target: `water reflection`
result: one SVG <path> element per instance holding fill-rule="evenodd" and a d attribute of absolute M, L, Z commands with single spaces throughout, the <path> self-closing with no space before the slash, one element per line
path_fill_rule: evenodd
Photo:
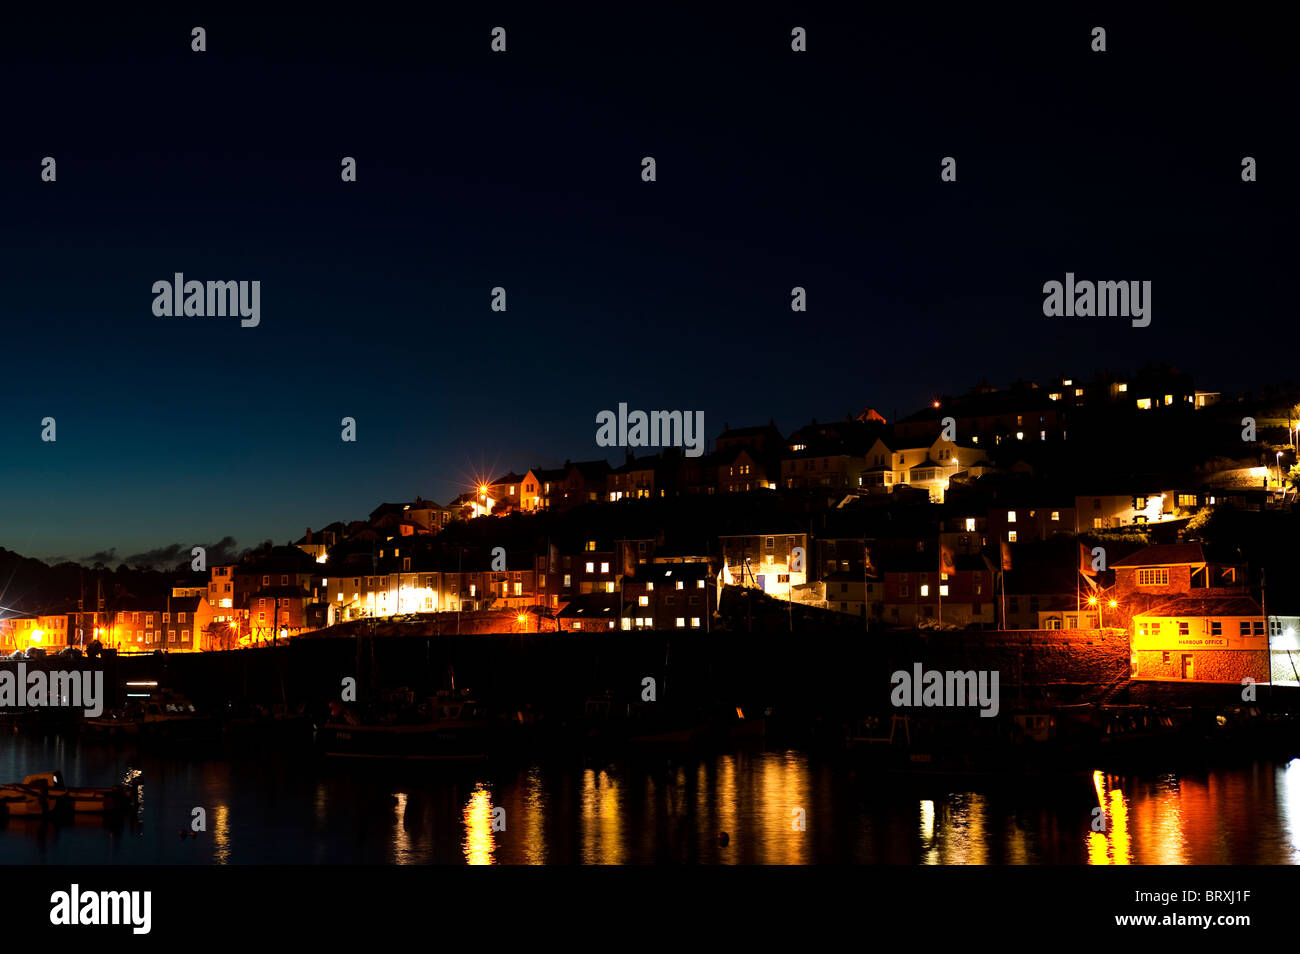
<path fill-rule="evenodd" d="M 331 766 L 307 759 L 280 761 L 183 752 L 164 753 L 17 737 L 0 754 L 0 779 L 57 768 L 84 785 L 112 785 L 128 767 L 142 769 L 145 794 L 138 813 L 116 821 L 88 816 L 62 822 L 15 818 L 0 823 L 0 863 L 260 864 L 265 863 L 615 864 L 636 863 L 772 864 L 843 863 L 936 864 L 1300 864 L 1300 759 L 1277 765 L 1262 763 L 1198 774 L 1136 777 L 1095 774 L 1084 784 L 1027 788 L 1019 778 L 979 788 L 875 774 L 793 752 L 735 751 L 698 759 L 673 753 L 608 764 L 574 762 L 428 772 Z M 197 804 L 208 809 L 209 831 L 194 838 L 176 838 Z"/>
<path fill-rule="evenodd" d="M 475 788 L 464 808 L 463 816 L 465 829 L 464 854 L 467 863 L 473 865 L 483 865 L 492 864 L 494 860 L 493 817 L 494 816 L 490 793 L 485 785 L 480 783 Z"/>

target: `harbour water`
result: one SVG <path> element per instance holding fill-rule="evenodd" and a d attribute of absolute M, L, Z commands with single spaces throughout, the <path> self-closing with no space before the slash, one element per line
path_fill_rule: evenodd
<path fill-rule="evenodd" d="M 741 750 L 698 756 L 662 754 L 606 764 L 568 758 L 534 764 L 384 768 L 369 762 L 330 763 L 272 750 L 235 754 L 182 747 L 153 750 L 62 737 L 13 735 L 0 742 L 0 777 L 7 781 L 57 767 L 71 785 L 109 785 L 131 768 L 142 772 L 142 798 L 134 814 L 114 822 L 88 815 L 65 821 L 13 818 L 0 823 L 0 864 L 695 864 L 1300 864 L 1300 758 L 1286 763 L 1256 762 L 1197 774 L 1138 777 L 1093 776 L 1092 783 L 1020 784 L 1015 778 L 977 786 L 877 775 L 795 751 Z M 206 831 L 190 834 L 196 808 L 203 808 Z"/>

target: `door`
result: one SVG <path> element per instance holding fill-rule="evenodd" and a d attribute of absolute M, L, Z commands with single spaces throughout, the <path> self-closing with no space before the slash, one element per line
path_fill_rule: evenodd
<path fill-rule="evenodd" d="M 1194 657 L 1190 654 L 1184 654 L 1181 658 L 1181 674 L 1183 679 L 1190 680 L 1194 678 Z"/>

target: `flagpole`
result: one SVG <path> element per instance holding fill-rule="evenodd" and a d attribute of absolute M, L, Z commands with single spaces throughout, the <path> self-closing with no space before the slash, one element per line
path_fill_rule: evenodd
<path fill-rule="evenodd" d="M 939 630 L 942 631 L 943 618 L 942 617 L 942 601 L 943 579 L 945 575 L 944 566 L 942 537 L 940 535 L 939 542 L 940 566 L 940 579 L 937 584 L 938 592 L 938 602 Z"/>

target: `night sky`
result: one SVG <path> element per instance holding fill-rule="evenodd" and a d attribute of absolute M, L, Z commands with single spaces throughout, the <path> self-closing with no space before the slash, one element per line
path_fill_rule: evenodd
<path fill-rule="evenodd" d="M 1077 11 L 860 13 L 795 5 L 714 15 L 644 3 L 619 12 L 429 9 L 418 17 L 371 10 L 241 19 L 208 10 L 60 15 L 42 23 L 10 13 L 0 32 L 0 83 L 6 92 L 0 162 L 4 374 L 0 376 L 0 546 L 42 559 L 128 558 L 170 544 L 282 542 L 334 520 L 363 518 L 377 503 L 423 495 L 445 503 L 478 476 L 607 455 L 594 444 L 596 411 L 618 407 L 704 410 L 707 433 L 774 419 L 783 430 L 875 406 L 891 420 L 985 378 L 995 385 L 1167 361 L 1193 373 L 1200 388 L 1244 391 L 1294 376 L 1296 200 L 1291 151 L 1297 71 L 1280 11 L 1132 13 L 1090 5 Z M 1121 319 L 1045 319 L 1041 286 L 1069 271 L 1084 279 L 1153 281 L 1153 324 L 1137 330 Z M 261 326 L 245 330 L 236 318 L 155 318 L 151 285 L 178 272 L 197 280 L 261 280 Z M 790 52 L 791 27 L 808 28 L 808 53 Z M 957 157 L 958 182 L 939 182 L 941 157 Z M 790 312 L 793 285 L 808 289 L 808 314 Z M 490 52 L 490 29 L 507 28 L 508 53 Z M 358 182 L 340 182 L 341 157 L 357 158 Z M 1258 159 L 1259 182 L 1240 181 L 1244 155 Z M 1090 51 L 1092 27 L 1107 27 L 1107 53 Z M 191 52 L 191 27 L 207 28 L 207 53 Z M 641 182 L 641 157 L 656 157 L 658 182 Z M 508 290 L 507 313 L 488 309 L 495 285 Z M 343 416 L 357 419 L 357 443 L 339 440 Z M 57 419 L 57 443 L 39 440 L 43 417 Z M 39 180 L 45 155 L 57 159 L 57 183 Z"/>

